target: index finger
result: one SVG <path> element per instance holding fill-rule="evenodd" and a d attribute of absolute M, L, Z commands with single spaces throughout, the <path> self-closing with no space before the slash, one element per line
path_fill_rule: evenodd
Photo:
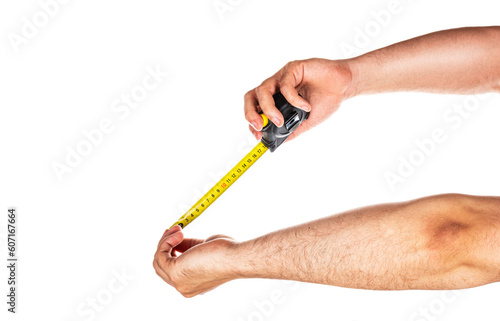
<path fill-rule="evenodd" d="M 276 108 L 275 103 L 273 96 L 277 91 L 279 86 L 278 81 L 275 75 L 263 82 L 260 86 L 255 89 L 255 92 L 257 97 L 258 103 L 263 112 L 277 127 L 281 127 L 284 123 L 283 116 L 280 111 Z"/>
<path fill-rule="evenodd" d="M 303 72 L 303 68 L 300 68 L 299 62 L 290 62 L 284 72 L 280 81 L 280 90 L 283 95 L 288 102 L 295 107 L 300 108 L 308 112 L 311 111 L 311 107 L 309 103 L 303 98 L 299 95 L 296 88 L 302 83 L 304 75 Z"/>
<path fill-rule="evenodd" d="M 244 110 L 246 119 L 255 130 L 260 131 L 263 126 L 263 122 L 261 117 L 258 112 L 259 110 L 257 98 L 254 88 L 245 94 L 244 99 Z"/>

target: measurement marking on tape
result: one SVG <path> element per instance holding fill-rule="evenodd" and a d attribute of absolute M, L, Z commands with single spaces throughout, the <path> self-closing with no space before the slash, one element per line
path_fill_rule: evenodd
<path fill-rule="evenodd" d="M 249 168 L 269 149 L 261 142 L 260 142 L 237 164 L 218 182 L 173 225 L 171 226 L 179 225 L 183 228 L 200 215 L 226 190 Z"/>

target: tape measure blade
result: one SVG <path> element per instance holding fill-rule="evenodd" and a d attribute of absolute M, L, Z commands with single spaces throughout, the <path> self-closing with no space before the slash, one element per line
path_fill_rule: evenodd
<path fill-rule="evenodd" d="M 261 142 L 260 142 L 239 162 L 196 203 L 175 223 L 171 227 L 179 225 L 183 228 L 185 227 L 200 215 L 217 199 L 240 177 L 269 149 Z"/>

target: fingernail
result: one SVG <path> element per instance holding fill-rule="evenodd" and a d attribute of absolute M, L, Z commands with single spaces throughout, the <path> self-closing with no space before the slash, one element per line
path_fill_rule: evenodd
<path fill-rule="evenodd" d="M 305 105 L 301 107 L 303 108 L 302 109 L 308 112 L 312 109 L 308 106 L 306 105 Z"/>
<path fill-rule="evenodd" d="M 180 232 L 181 231 L 176 231 L 174 233 L 170 233 L 169 232 L 168 237 L 170 237 Z"/>
<path fill-rule="evenodd" d="M 260 131 L 260 129 L 258 123 L 254 121 L 254 122 L 251 123 L 252 126 L 255 130 Z"/>
<path fill-rule="evenodd" d="M 282 127 L 281 121 L 280 118 L 276 117 L 271 118 L 273 119 L 273 123 L 278 127 Z"/>
<path fill-rule="evenodd" d="M 169 235 L 173 234 L 173 233 L 176 229 L 174 228 L 178 225 L 175 226 L 168 230 L 168 232 L 164 235 Z"/>

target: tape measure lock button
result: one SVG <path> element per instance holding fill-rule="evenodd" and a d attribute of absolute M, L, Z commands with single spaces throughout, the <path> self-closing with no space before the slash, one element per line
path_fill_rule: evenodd
<path fill-rule="evenodd" d="M 264 128 L 269 124 L 269 120 L 265 114 L 262 113 L 260 114 L 263 120 L 263 128 Z"/>

